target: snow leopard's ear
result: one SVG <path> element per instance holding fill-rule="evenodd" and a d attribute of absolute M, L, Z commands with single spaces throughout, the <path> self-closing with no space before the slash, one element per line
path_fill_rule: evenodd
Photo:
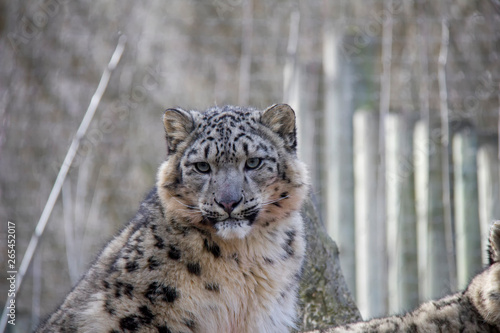
<path fill-rule="evenodd" d="M 296 120 L 295 113 L 289 105 L 285 104 L 276 104 L 271 106 L 264 110 L 261 116 L 261 122 L 272 130 L 276 133 L 279 134 L 286 144 L 286 148 L 295 153 L 297 144 L 296 133 Z"/>
<path fill-rule="evenodd" d="M 492 265 L 500 261 L 500 220 L 498 220 L 490 227 L 489 248 L 488 247 L 489 261 L 489 265 Z"/>
<path fill-rule="evenodd" d="M 171 155 L 177 151 L 178 145 L 184 141 L 194 129 L 194 121 L 192 116 L 190 112 L 183 110 L 179 108 L 171 108 L 166 110 L 163 117 L 163 121 L 166 134 L 167 148 L 167 155 Z"/>

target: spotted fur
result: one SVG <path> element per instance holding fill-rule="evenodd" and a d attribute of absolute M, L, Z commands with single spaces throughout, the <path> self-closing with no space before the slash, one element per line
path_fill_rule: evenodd
<path fill-rule="evenodd" d="M 210 109 L 204 112 L 169 109 L 164 116 L 168 154 L 166 161 L 159 168 L 156 186 L 142 203 L 134 219 L 107 245 L 89 270 L 56 311 L 39 327 L 38 332 L 157 332 L 161 333 L 210 332 L 287 332 L 296 325 L 296 296 L 305 249 L 303 223 L 298 211 L 308 190 L 306 170 L 296 156 L 295 114 L 288 105 L 275 105 L 263 111 L 229 106 Z"/>
<path fill-rule="evenodd" d="M 466 290 L 444 298 L 422 304 L 417 310 L 403 315 L 379 319 L 323 330 L 314 331 L 309 333 L 370 332 L 379 333 L 384 332 L 439 333 L 449 333 L 462 332 L 466 333 L 483 332 L 500 332 L 500 220 L 491 227 L 490 236 L 490 266 L 473 279 Z"/>

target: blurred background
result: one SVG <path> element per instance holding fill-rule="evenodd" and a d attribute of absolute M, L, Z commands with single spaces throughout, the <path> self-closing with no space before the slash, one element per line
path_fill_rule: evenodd
<path fill-rule="evenodd" d="M 499 116 L 500 112 L 500 1 L 354 0 L 266 1 L 260 0 L 158 1 L 19 0 L 0 2 L 0 291 L 0 306 L 7 297 L 7 221 L 16 223 L 17 268 L 31 237 L 67 151 L 121 35 L 128 39 L 121 61 L 115 69 L 89 129 L 81 144 L 22 286 L 17 295 L 16 327 L 8 326 L 11 332 L 27 332 L 53 310 L 85 271 L 102 246 L 134 214 L 144 194 L 154 185 L 156 169 L 166 154 L 161 116 L 167 106 L 201 109 L 214 105 L 237 104 L 264 108 L 275 103 L 288 102 L 298 114 L 299 156 L 309 165 L 313 194 L 331 237 L 339 244 L 342 270 L 364 318 L 409 310 L 421 302 L 465 287 L 470 278 L 484 266 L 488 225 L 500 216 Z"/>

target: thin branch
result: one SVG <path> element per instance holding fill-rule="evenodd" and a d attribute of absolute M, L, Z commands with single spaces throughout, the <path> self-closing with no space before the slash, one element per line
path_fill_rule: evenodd
<path fill-rule="evenodd" d="M 73 277 L 74 279 L 73 283 L 76 283 L 81 273 L 81 251 L 78 249 L 81 249 L 83 241 L 83 237 L 81 235 L 82 226 L 85 224 L 87 212 L 85 205 L 85 203 L 89 189 L 90 171 L 92 167 L 92 158 L 87 158 L 84 162 L 79 165 L 75 193 L 75 198 L 73 206 L 74 215 L 73 219 L 74 227 L 72 228 L 74 241 L 71 245 L 73 252 L 74 270 Z"/>
<path fill-rule="evenodd" d="M 379 151 L 379 166 L 377 184 L 377 203 L 376 207 L 377 213 L 377 224 L 381 229 L 377 238 L 378 248 L 383 257 L 382 262 L 385 266 L 381 273 L 381 280 L 386 281 L 388 277 L 387 270 L 387 253 L 386 249 L 387 239 L 386 231 L 387 225 L 387 214 L 386 203 L 387 199 L 386 192 L 386 179 L 387 175 L 386 156 L 386 121 L 390 110 L 391 94 L 391 80 L 393 37 L 393 18 L 391 10 L 385 10 L 387 15 L 382 27 L 382 52 L 381 56 L 382 66 L 382 74 L 380 78 L 380 93 L 379 116 L 379 131 L 378 135 Z M 384 8 L 393 8 L 393 0 L 384 0 Z M 387 295 L 387 288 L 383 288 L 382 295 Z M 383 313 L 388 309 L 384 308 Z"/>
<path fill-rule="evenodd" d="M 60 193 L 66 177 L 75 157 L 80 145 L 81 141 L 84 137 L 95 113 L 106 90 L 112 73 L 119 62 L 123 53 L 126 42 L 126 38 L 123 34 L 119 39 L 115 50 L 107 66 L 102 75 L 98 86 L 92 98 L 82 121 L 77 131 L 60 169 L 43 211 L 22 260 L 20 268 L 16 275 L 16 291 L 19 292 L 24 277 L 29 267 L 36 249 L 49 219 L 52 211 Z M 7 306 L 11 298 L 7 298 L 0 323 L 0 331 L 4 332 L 7 322 Z"/>
<path fill-rule="evenodd" d="M 32 330 L 35 330 L 39 323 L 40 319 L 42 284 L 42 257 L 40 251 L 34 257 L 32 273 L 33 274 L 32 301 L 32 312 L 31 316 L 32 320 Z"/>
<path fill-rule="evenodd" d="M 74 222 L 74 201 L 71 194 L 71 182 L 69 181 L 63 185 L 62 190 L 63 219 L 66 248 L 66 258 L 69 272 L 70 280 L 72 285 L 77 282 L 78 276 L 77 263 L 75 253 L 75 236 L 74 225 L 77 225 Z"/>
<path fill-rule="evenodd" d="M 239 92 L 239 96 L 238 100 L 240 105 L 248 105 L 249 101 L 250 84 L 251 66 L 251 58 L 253 39 L 253 0 L 245 0 L 243 7 L 243 14 L 242 37 L 242 46 L 240 63 Z"/>
<path fill-rule="evenodd" d="M 427 41 L 429 36 L 428 29 L 428 25 L 426 21 L 426 15 L 419 15 L 418 20 L 418 34 L 420 75 L 419 94 L 420 105 L 421 113 L 421 117 L 427 127 L 429 127 L 430 123 L 429 100 L 429 89 L 428 84 L 429 80 L 428 55 Z"/>
<path fill-rule="evenodd" d="M 85 261 L 83 260 L 85 251 L 84 250 L 87 242 L 89 238 L 88 235 L 89 227 L 92 221 L 98 221 L 98 218 L 103 196 L 103 191 L 99 185 L 101 184 L 102 166 L 98 172 L 97 178 L 96 178 L 90 206 L 88 215 L 86 220 L 83 226 L 83 232 L 81 232 L 81 242 L 78 251 L 79 255 L 78 260 L 79 264 Z"/>
<path fill-rule="evenodd" d="M 382 53 L 381 57 L 382 65 L 382 74 L 380 80 L 380 95 L 379 114 L 380 120 L 379 127 L 379 139 L 380 165 L 381 176 L 384 176 L 385 172 L 385 122 L 390 109 L 391 87 L 391 66 L 392 58 L 393 36 L 393 19 L 391 11 L 387 11 L 387 17 L 383 24 L 382 37 Z M 388 0 L 386 8 L 392 7 L 392 0 Z M 380 183 L 385 185 L 385 179 Z"/>
<path fill-rule="evenodd" d="M 296 98 L 296 96 L 293 96 L 293 89 L 294 83 L 297 78 L 297 69 L 296 65 L 298 44 L 299 36 L 299 31 L 300 11 L 293 11 L 290 17 L 290 22 L 289 35 L 287 49 L 287 55 L 284 68 L 284 86 L 283 101 L 287 103 L 291 103 L 292 97 Z M 298 105 L 292 105 L 292 107 L 298 108 Z"/>
<path fill-rule="evenodd" d="M 442 28 L 441 43 L 438 61 L 438 71 L 439 93 L 440 106 L 441 128 L 441 138 L 442 150 L 441 155 L 443 203 L 443 208 L 446 246 L 447 252 L 447 258 L 449 270 L 449 278 L 451 289 L 454 292 L 456 288 L 456 266 L 454 256 L 453 234 L 451 208 L 450 172 L 449 165 L 449 122 L 448 99 L 446 79 L 446 69 L 449 41 L 449 30 L 447 20 L 443 18 L 441 26 Z"/>

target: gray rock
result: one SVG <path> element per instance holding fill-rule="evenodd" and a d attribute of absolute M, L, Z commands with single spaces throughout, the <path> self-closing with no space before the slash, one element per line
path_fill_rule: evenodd
<path fill-rule="evenodd" d="M 301 321 L 301 330 L 311 330 L 336 326 L 361 320 L 361 316 L 353 300 L 345 282 L 340 266 L 337 245 L 328 235 L 319 215 L 311 199 L 307 199 L 302 209 L 302 213 L 306 226 L 307 249 L 302 281 L 300 289 L 301 311 L 300 315 Z"/>

